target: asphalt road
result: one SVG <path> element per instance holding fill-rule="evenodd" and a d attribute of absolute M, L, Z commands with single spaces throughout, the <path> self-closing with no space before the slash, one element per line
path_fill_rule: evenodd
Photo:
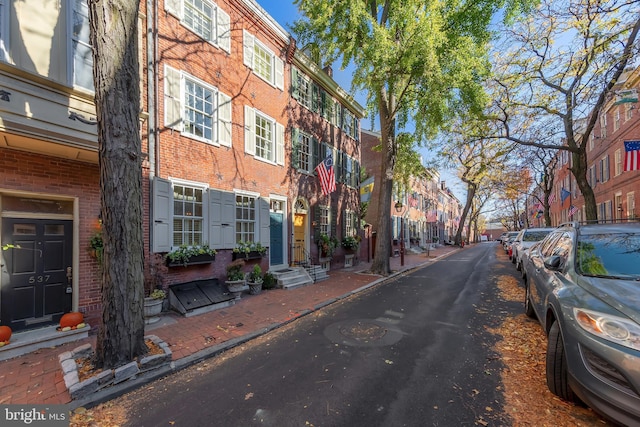
<path fill-rule="evenodd" d="M 498 274 L 513 274 L 514 270 L 496 262 L 496 245 L 491 243 L 482 243 L 462 250 L 429 266 L 393 280 L 328 307 L 234 350 L 158 381 L 131 394 L 119 403 L 126 407 L 131 426 L 141 427 L 156 426 L 443 426 L 508 425 L 508 421 L 502 418 L 503 404 L 499 388 L 501 361 L 491 348 L 496 339 L 485 328 L 495 326 L 504 315 L 521 312 L 521 304 L 500 302 L 496 297 L 495 279 Z"/>

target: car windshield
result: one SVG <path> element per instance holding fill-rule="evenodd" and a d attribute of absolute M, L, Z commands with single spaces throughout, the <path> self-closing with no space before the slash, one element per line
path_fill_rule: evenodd
<path fill-rule="evenodd" d="M 549 234 L 551 230 L 547 231 L 534 231 L 528 232 L 523 235 L 523 241 L 532 242 L 540 241 L 541 240 Z"/>
<path fill-rule="evenodd" d="M 577 260 L 577 268 L 583 275 L 603 277 L 631 279 L 640 280 L 640 233 L 608 233 L 606 234 L 599 234 L 583 235 L 578 243 Z"/>

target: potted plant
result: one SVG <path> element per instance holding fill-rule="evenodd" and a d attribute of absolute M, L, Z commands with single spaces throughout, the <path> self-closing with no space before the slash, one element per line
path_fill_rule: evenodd
<path fill-rule="evenodd" d="M 101 267 L 102 266 L 103 250 L 103 241 L 101 231 L 97 231 L 90 239 L 89 245 L 90 251 L 91 256 L 98 262 L 98 266 Z"/>
<path fill-rule="evenodd" d="M 144 310 L 145 324 L 151 324 L 157 322 L 159 319 L 158 315 L 162 312 L 162 308 L 163 302 L 166 296 L 166 291 L 156 288 L 144 299 Z"/>
<path fill-rule="evenodd" d="M 357 236 L 348 236 L 344 237 L 342 241 L 342 245 L 345 249 L 353 251 L 357 250 L 359 246 L 361 240 L 360 236 L 355 235 Z"/>
<path fill-rule="evenodd" d="M 240 258 L 249 259 L 254 259 L 261 258 L 265 255 L 267 251 L 267 247 L 258 242 L 242 242 L 241 240 L 233 250 L 233 260 Z"/>
<path fill-rule="evenodd" d="M 176 250 L 169 252 L 166 256 L 168 267 L 193 265 L 198 264 L 210 263 L 215 260 L 216 250 L 211 248 L 206 244 L 202 245 L 194 245 L 196 246 L 180 245 Z"/>
<path fill-rule="evenodd" d="M 242 259 L 236 259 L 227 265 L 226 269 L 227 273 L 227 279 L 225 283 L 229 291 L 234 295 L 236 300 L 240 299 L 242 290 L 244 289 L 245 283 L 245 275 L 242 270 L 246 262 Z"/>
<path fill-rule="evenodd" d="M 263 283 L 262 285 L 263 289 L 274 289 L 277 285 L 277 279 L 275 275 L 269 272 L 266 272 L 263 277 Z"/>
<path fill-rule="evenodd" d="M 320 256 L 324 258 L 329 258 L 332 256 L 335 249 L 338 245 L 338 242 L 336 238 L 323 233 L 320 237 L 317 243 L 320 251 Z"/>
<path fill-rule="evenodd" d="M 253 268 L 247 275 L 247 283 L 249 287 L 250 294 L 254 295 L 259 293 L 262 289 L 263 279 L 262 270 L 259 264 L 255 264 Z"/>

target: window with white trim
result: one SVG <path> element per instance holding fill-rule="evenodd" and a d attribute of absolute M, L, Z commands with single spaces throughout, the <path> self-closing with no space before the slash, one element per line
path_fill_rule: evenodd
<path fill-rule="evenodd" d="M 0 0 L 0 61 L 8 61 L 9 59 L 8 51 L 9 41 L 9 19 L 8 21 L 9 14 L 7 10 L 8 8 L 8 0 Z"/>
<path fill-rule="evenodd" d="M 284 165 L 284 126 L 278 123 L 272 118 L 259 111 L 245 105 L 245 152 L 267 162 Z"/>
<path fill-rule="evenodd" d="M 607 117 L 606 113 L 603 113 L 600 117 L 600 138 L 606 138 L 607 136 Z"/>
<path fill-rule="evenodd" d="M 177 247 L 181 245 L 194 246 L 204 244 L 204 196 L 205 188 L 182 185 L 173 183 L 173 238 L 172 243 L 173 247 Z"/>
<path fill-rule="evenodd" d="M 243 32 L 243 56 L 244 64 L 253 70 L 253 72 L 263 80 L 281 90 L 284 88 L 284 62 L 278 57 L 267 47 L 254 36 L 245 30 Z"/>
<path fill-rule="evenodd" d="M 69 39 L 71 54 L 69 60 L 69 68 L 72 74 L 71 81 L 73 85 L 79 87 L 94 91 L 93 72 L 93 58 L 92 47 L 90 43 L 89 11 L 87 1 L 83 0 L 73 0 L 71 35 Z"/>
<path fill-rule="evenodd" d="M 295 146 L 294 151 L 295 156 L 294 163 L 297 169 L 305 172 L 312 173 L 314 168 L 313 163 L 313 157 L 312 146 L 314 140 L 310 135 L 300 131 L 297 131 L 297 141 L 294 141 Z"/>
<path fill-rule="evenodd" d="M 256 156 L 269 161 L 273 161 L 274 151 L 274 138 L 275 133 L 274 130 L 275 122 L 267 117 L 257 113 L 255 117 L 255 129 L 256 141 L 255 154 Z"/>
<path fill-rule="evenodd" d="M 231 136 L 232 102 L 231 97 L 219 91 L 214 87 L 188 74 L 165 65 L 164 86 L 164 98 L 165 126 L 180 131 L 184 135 L 205 142 L 220 145 L 231 146 Z"/>
<path fill-rule="evenodd" d="M 312 84 L 308 78 L 301 73 L 299 71 L 297 74 L 298 81 L 297 82 L 298 98 L 298 102 L 303 106 L 311 110 L 312 96 Z"/>
<path fill-rule="evenodd" d="M 256 222 L 257 218 L 256 213 L 256 197 L 254 196 L 243 194 L 236 194 L 236 243 L 245 242 L 256 242 Z"/>
<path fill-rule="evenodd" d="M 199 84 L 197 81 L 184 77 L 184 133 L 208 141 L 213 141 L 217 140 L 214 126 L 215 118 L 214 103 L 216 96 L 215 89 L 203 84 Z"/>
<path fill-rule="evenodd" d="M 342 237 L 351 236 L 356 236 L 358 228 L 357 226 L 358 216 L 354 211 L 350 210 L 345 210 L 345 228 L 344 226 L 345 234 L 346 235 Z"/>
<path fill-rule="evenodd" d="M 600 161 L 600 182 L 603 183 L 608 181 L 610 176 L 609 173 L 609 157 L 608 155 L 603 157 Z"/>
<path fill-rule="evenodd" d="M 627 218 L 636 218 L 635 207 L 635 194 L 634 192 L 630 192 L 628 193 L 627 194 Z"/>
<path fill-rule="evenodd" d="M 614 154 L 615 161 L 614 170 L 614 176 L 619 176 L 622 172 L 622 156 L 621 149 L 617 149 Z"/>
<path fill-rule="evenodd" d="M 165 0 L 165 10 L 178 18 L 181 24 L 208 42 L 229 53 L 231 52 L 230 19 L 229 15 L 212 1 L 206 0 Z"/>
<path fill-rule="evenodd" d="M 626 121 L 631 119 L 633 115 L 633 106 L 631 103 L 627 103 L 626 105 L 625 103 L 625 121 Z"/>
<path fill-rule="evenodd" d="M 330 226 L 330 208 L 327 206 L 319 206 L 319 225 L 320 233 L 329 236 L 331 231 Z"/>
<path fill-rule="evenodd" d="M 614 116 L 614 132 L 620 129 L 620 109 L 619 107 L 615 109 Z"/>

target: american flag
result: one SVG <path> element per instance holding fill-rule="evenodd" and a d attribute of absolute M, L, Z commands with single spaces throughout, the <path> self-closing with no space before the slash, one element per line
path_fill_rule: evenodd
<path fill-rule="evenodd" d="M 640 140 L 635 140 L 631 141 L 625 141 L 624 144 L 625 150 L 624 171 L 631 171 L 640 169 Z"/>
<path fill-rule="evenodd" d="M 552 194 L 550 194 L 548 198 L 548 204 L 551 205 L 555 202 L 556 198 L 556 194 L 554 193 Z"/>
<path fill-rule="evenodd" d="M 316 168 L 318 175 L 320 183 L 321 189 L 323 195 L 327 195 L 336 190 L 335 177 L 332 156 L 331 152 Z"/>
<path fill-rule="evenodd" d="M 568 212 L 568 217 L 572 217 L 579 209 L 576 207 L 572 205 L 571 205 Z"/>

